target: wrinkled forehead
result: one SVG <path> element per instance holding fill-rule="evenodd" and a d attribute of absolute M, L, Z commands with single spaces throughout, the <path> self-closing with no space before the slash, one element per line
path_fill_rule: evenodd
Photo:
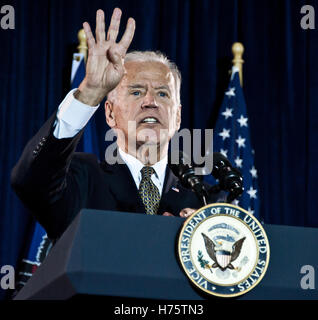
<path fill-rule="evenodd" d="M 143 62 L 135 61 L 130 61 L 125 63 L 125 68 L 127 72 L 125 76 L 122 80 L 122 85 L 126 86 L 133 84 L 148 84 L 154 87 L 156 86 L 167 85 L 169 86 L 171 90 L 174 88 L 174 79 L 172 71 L 164 64 L 160 62 L 152 61 Z"/>

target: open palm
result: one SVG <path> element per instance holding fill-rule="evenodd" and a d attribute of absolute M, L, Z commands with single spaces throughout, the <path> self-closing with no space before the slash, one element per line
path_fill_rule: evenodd
<path fill-rule="evenodd" d="M 127 24 L 126 29 L 122 38 L 117 44 L 116 41 L 119 30 L 121 14 L 121 10 L 115 7 L 111 20 L 106 39 L 105 34 L 105 19 L 103 10 L 98 10 L 96 14 L 96 40 L 94 37 L 89 24 L 90 23 L 84 22 L 83 26 L 87 38 L 88 48 L 88 56 L 86 68 L 86 75 L 79 89 L 84 88 L 84 87 L 92 93 L 93 92 L 98 100 L 102 100 L 110 91 L 116 87 L 122 78 L 125 72 L 124 65 L 124 58 L 126 53 L 133 38 L 135 29 L 135 19 L 129 18 Z"/>

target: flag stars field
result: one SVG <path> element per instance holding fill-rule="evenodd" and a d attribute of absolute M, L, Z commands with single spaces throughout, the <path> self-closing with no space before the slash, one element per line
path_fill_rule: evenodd
<path fill-rule="evenodd" d="M 241 159 L 238 155 L 234 161 L 236 165 L 238 168 L 242 168 L 243 164 L 243 159 Z"/>
<path fill-rule="evenodd" d="M 241 137 L 240 135 L 238 138 L 238 139 L 235 140 L 238 145 L 239 148 L 243 147 L 244 149 L 245 147 L 245 143 L 246 139 Z"/>
<path fill-rule="evenodd" d="M 240 84 L 239 73 L 239 69 L 233 66 L 232 75 L 228 87 L 224 92 L 224 96 L 222 104 L 219 111 L 219 116 L 214 127 L 214 134 L 213 149 L 218 151 L 230 161 L 241 173 L 243 177 L 243 185 L 244 189 L 243 194 L 232 203 L 238 205 L 252 214 L 258 219 L 260 216 L 260 195 L 258 187 L 258 173 L 254 165 L 254 151 L 251 143 L 250 132 L 249 133 L 250 122 L 242 88 Z M 207 176 L 203 179 L 214 185 L 215 180 Z"/>
<path fill-rule="evenodd" d="M 249 206 L 247 211 L 252 215 L 254 215 L 254 210 L 250 209 L 252 208 L 250 207 Z"/>
<path fill-rule="evenodd" d="M 223 113 L 222 111 L 222 115 L 225 117 L 226 121 L 229 117 L 233 117 L 233 113 L 232 115 L 233 109 L 231 108 L 226 108 L 226 109 Z"/>
<path fill-rule="evenodd" d="M 223 140 L 223 142 L 226 138 L 230 138 L 230 129 L 226 130 L 228 129 L 223 128 L 223 130 L 220 134 L 219 132 L 219 136 L 221 136 Z"/>
<path fill-rule="evenodd" d="M 226 157 L 227 157 L 228 150 L 225 150 L 221 148 L 220 153 Z"/>
<path fill-rule="evenodd" d="M 255 189 L 253 189 L 252 185 L 249 190 L 247 192 L 249 195 L 251 199 L 253 199 L 251 198 L 257 199 L 256 192 L 257 194 L 257 190 Z"/>
<path fill-rule="evenodd" d="M 241 116 L 238 120 L 237 118 L 238 123 L 239 121 L 240 127 L 246 127 L 244 126 L 248 127 L 247 120 L 248 122 L 248 118 L 247 117 L 245 118 L 242 114 Z"/>
<path fill-rule="evenodd" d="M 253 178 L 257 178 L 257 171 L 255 167 L 253 166 L 251 170 L 249 171 L 251 174 Z"/>
<path fill-rule="evenodd" d="M 235 91 L 234 93 L 235 89 L 236 88 L 229 88 L 229 90 L 224 94 L 228 96 L 229 99 L 232 95 L 234 98 L 235 94 Z"/>

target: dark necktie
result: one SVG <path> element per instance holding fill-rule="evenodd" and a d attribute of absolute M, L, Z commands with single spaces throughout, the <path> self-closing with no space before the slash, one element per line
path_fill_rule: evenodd
<path fill-rule="evenodd" d="M 156 171 L 151 167 L 146 166 L 141 169 L 141 173 L 142 177 L 139 187 L 139 193 L 140 195 L 146 210 L 146 213 L 152 215 L 157 214 L 158 208 L 159 208 L 160 198 L 160 194 L 158 189 L 155 185 L 151 179 L 151 175 Z"/>

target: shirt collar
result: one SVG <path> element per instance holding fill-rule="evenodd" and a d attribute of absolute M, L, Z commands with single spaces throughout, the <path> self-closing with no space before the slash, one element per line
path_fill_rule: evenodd
<path fill-rule="evenodd" d="M 134 179 L 137 180 L 141 178 L 140 170 L 144 167 L 144 164 L 136 158 L 129 154 L 123 151 L 118 147 L 119 153 L 125 163 L 128 167 Z M 158 178 L 162 186 L 164 183 L 165 175 L 167 163 L 167 154 L 166 156 L 152 166 L 153 167 Z"/>
<path fill-rule="evenodd" d="M 165 176 L 167 164 L 167 154 L 165 157 L 156 163 L 152 166 L 154 169 L 159 179 L 162 186 L 164 183 Z"/>

